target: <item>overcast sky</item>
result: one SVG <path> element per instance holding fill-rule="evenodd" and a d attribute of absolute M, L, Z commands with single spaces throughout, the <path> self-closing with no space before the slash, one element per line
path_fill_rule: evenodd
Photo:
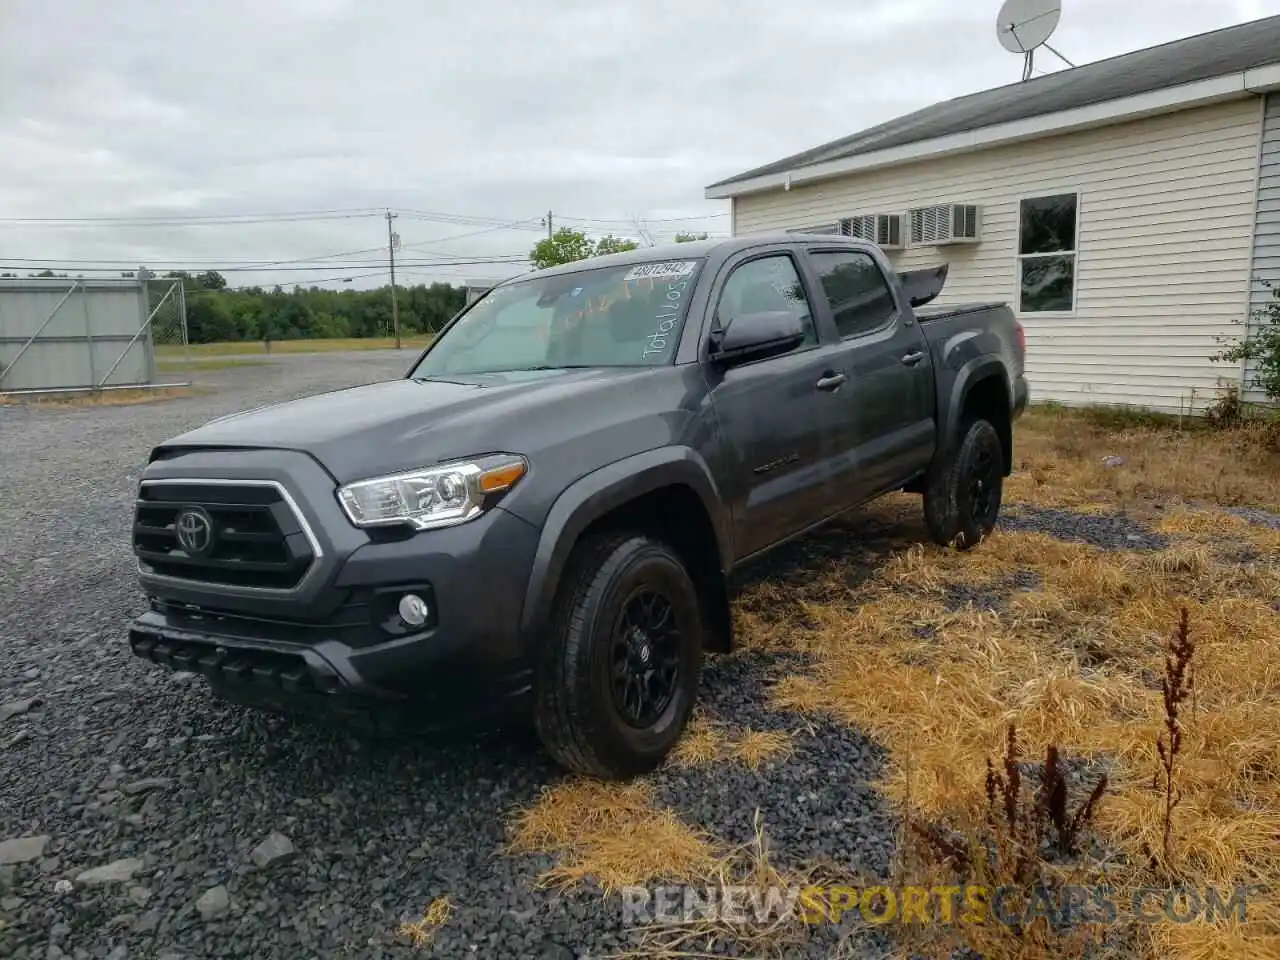
<path fill-rule="evenodd" d="M 506 276 L 524 268 L 510 264 L 432 265 L 447 258 L 520 256 L 538 239 L 545 210 L 555 211 L 555 224 L 635 236 L 634 216 L 660 241 L 680 229 L 728 232 L 727 202 L 703 200 L 703 187 L 716 180 L 944 99 L 1018 80 L 1022 64 L 995 40 L 996 0 L 442 0 L 204 0 L 166 4 L 153 0 L 6 0 L 0 7 L 0 219 L 0 257 L 168 267 L 178 264 L 231 266 L 347 254 L 288 265 L 314 269 L 226 274 L 234 282 L 311 282 L 352 275 L 359 287 L 386 282 L 377 248 L 386 244 L 386 224 L 372 208 L 396 209 L 407 281 Z M 1053 46 L 1078 64 L 1279 12 L 1280 0 L 1067 0 Z M 176 225 L 15 223 L 16 218 L 201 217 L 350 210 L 345 219 Z M 1037 63 L 1045 71 L 1064 67 L 1046 52 Z M 519 220 L 523 229 L 492 229 Z"/>

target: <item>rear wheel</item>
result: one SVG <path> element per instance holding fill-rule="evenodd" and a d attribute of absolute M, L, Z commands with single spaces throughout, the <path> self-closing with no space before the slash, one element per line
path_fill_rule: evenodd
<path fill-rule="evenodd" d="M 624 779 L 645 773 L 659 766 L 681 736 L 696 699 L 702 662 L 703 621 L 696 589 L 679 556 L 665 544 L 638 534 L 611 534 L 590 539 L 574 548 L 553 611 L 551 630 L 540 651 L 536 683 L 534 717 L 539 737 L 555 760 L 572 771 L 603 779 Z"/>
<path fill-rule="evenodd" d="M 931 477 L 924 495 L 924 509 L 926 522 L 931 538 L 940 545 L 952 545 L 961 550 L 971 549 L 988 536 L 996 525 L 1002 500 L 1004 453 L 999 433 L 989 421 L 975 418 L 964 426 L 959 446 L 954 456 Z"/>

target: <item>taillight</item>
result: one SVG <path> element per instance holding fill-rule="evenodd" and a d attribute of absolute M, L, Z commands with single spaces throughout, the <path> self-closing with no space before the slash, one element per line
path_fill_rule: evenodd
<path fill-rule="evenodd" d="M 1015 321 L 1016 340 L 1018 347 L 1020 353 L 1025 355 L 1026 351 L 1026 340 L 1024 327 L 1019 323 Z"/>

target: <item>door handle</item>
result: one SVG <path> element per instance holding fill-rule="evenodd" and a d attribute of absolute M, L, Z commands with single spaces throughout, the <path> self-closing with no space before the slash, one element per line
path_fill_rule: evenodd
<path fill-rule="evenodd" d="M 919 351 L 915 351 L 905 355 L 901 358 L 901 362 L 908 366 L 914 366 L 924 359 L 925 354 Z"/>
<path fill-rule="evenodd" d="M 816 383 L 816 388 L 823 391 L 832 392 L 836 390 L 848 380 L 846 374 L 835 372 L 826 372 Z"/>

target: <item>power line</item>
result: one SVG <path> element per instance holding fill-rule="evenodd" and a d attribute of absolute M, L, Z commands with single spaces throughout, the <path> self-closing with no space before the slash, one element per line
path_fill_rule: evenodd
<path fill-rule="evenodd" d="M 380 217 L 384 215 L 383 208 L 365 207 L 273 212 L 268 213 L 112 215 L 89 217 L 0 217 L 0 224 L 51 226 L 109 225 L 138 226 L 210 225 L 279 222 Z M 512 219 L 487 215 L 472 215 L 410 209 L 398 211 L 409 219 L 498 228 L 537 229 L 544 225 L 540 217 Z M 682 222 L 727 217 L 727 212 L 664 218 L 645 218 L 647 223 Z M 631 218 L 582 217 L 561 214 L 563 219 L 579 222 L 610 223 L 631 223 Z"/>
<path fill-rule="evenodd" d="M 401 244 L 405 248 L 426 248 L 438 244 L 500 231 L 506 229 L 517 229 L 530 226 L 539 226 L 539 220 L 533 219 L 514 221 L 507 223 L 461 234 L 456 234 L 437 239 L 410 244 Z"/>
<path fill-rule="evenodd" d="M 208 268 L 219 273 L 285 273 L 330 272 L 343 269 L 358 270 L 381 264 L 368 261 L 344 265 L 330 263 L 318 265 L 283 267 L 266 269 L 242 266 L 215 266 Z M 455 259 L 415 261 L 399 265 L 403 267 L 434 267 L 494 264 L 515 264 L 528 262 L 528 258 L 523 256 L 507 256 L 503 257 L 485 257 L 470 259 Z M 59 268 L 91 273 L 121 273 L 121 264 L 106 266 L 90 266 L 70 265 L 65 262 L 42 261 L 34 263 L 10 263 L 3 265 L 10 270 L 54 270 Z M 162 262 L 147 268 L 153 270 L 175 270 L 171 265 Z M 131 261 L 131 265 L 136 268 L 137 264 Z"/>
<path fill-rule="evenodd" d="M 192 260 L 158 260 L 152 269 L 185 269 L 194 266 L 219 272 L 230 270 L 266 272 L 278 268 L 283 271 L 340 269 L 344 266 L 358 268 L 381 265 L 383 260 L 359 260 L 341 264 L 325 263 L 309 266 L 287 266 L 294 263 L 306 263 L 312 260 L 335 258 L 342 254 L 334 254 L 321 257 L 269 262 L 251 261 L 221 261 L 212 259 Z M 93 264 L 105 270 L 136 267 L 145 257 L 136 257 L 129 260 L 44 258 L 0 258 L 0 266 L 22 269 L 39 269 L 58 267 L 79 267 L 92 268 Z M 459 262 L 468 263 L 492 260 L 499 262 L 528 259 L 525 254 L 449 254 L 438 252 L 433 255 L 440 262 Z M 363 252 L 380 252 L 385 248 L 379 247 Z"/>
<path fill-rule="evenodd" d="M 661 218 L 642 218 L 643 223 L 669 223 L 686 222 L 720 218 L 730 216 L 726 212 L 692 216 Z M 636 222 L 634 218 L 599 218 L 581 217 L 559 214 L 561 219 L 579 222 L 632 225 Z"/>
<path fill-rule="evenodd" d="M 527 219 L 513 221 L 509 218 L 466 215 L 414 210 L 398 210 L 399 213 L 407 218 L 421 221 L 492 227 L 505 227 L 513 224 L 528 224 L 532 229 L 532 222 Z"/>
<path fill-rule="evenodd" d="M 309 279 L 309 283 L 313 285 L 322 283 L 362 279 L 374 276 L 386 275 L 385 269 L 368 273 L 356 274 L 344 273 L 333 277 L 316 279 Z M 229 289 L 237 289 L 242 290 L 247 287 L 233 287 Z M 253 284 L 249 286 L 262 286 L 259 284 Z"/>
<path fill-rule="evenodd" d="M 186 258 L 174 258 L 160 261 L 167 266 L 181 264 L 197 267 L 205 266 L 211 263 L 241 265 L 248 267 L 269 267 L 284 264 L 303 263 L 368 253 L 380 252 L 383 248 L 379 246 L 315 256 L 265 261 L 258 259 L 245 259 L 218 257 Z M 19 257 L 9 258 L 0 257 L 0 264 L 15 263 L 100 264 L 116 264 L 135 267 L 139 261 L 149 259 L 144 255 L 127 259 L 111 260 L 103 258 L 88 259 Z"/>
<path fill-rule="evenodd" d="M 45 227 L 95 227 L 100 226 L 139 227 L 210 226 L 300 222 L 369 218 L 382 215 L 376 211 L 368 212 L 315 211 L 294 213 L 200 216 L 126 217 L 68 218 L 0 218 L 0 224 Z"/>

